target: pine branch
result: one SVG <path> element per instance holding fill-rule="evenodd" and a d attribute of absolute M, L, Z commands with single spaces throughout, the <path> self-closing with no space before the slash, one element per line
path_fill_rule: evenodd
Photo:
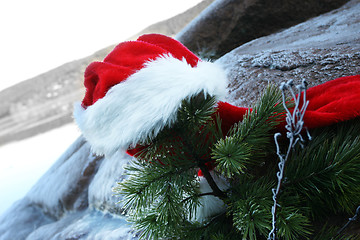
<path fill-rule="evenodd" d="M 205 164 L 206 160 L 202 160 L 191 144 L 189 144 L 185 139 L 184 142 L 184 146 L 186 146 L 188 151 L 192 157 L 194 161 L 195 161 L 202 172 L 209 185 L 213 191 L 215 196 L 219 197 L 220 199 L 224 199 L 226 198 L 226 194 L 222 191 L 220 189 L 217 185 L 212 176 L 211 176 L 209 171 Z"/>
<path fill-rule="evenodd" d="M 222 191 L 220 189 L 217 185 L 214 180 L 210 174 L 209 170 L 208 169 L 204 163 L 200 162 L 199 165 L 200 169 L 202 172 L 209 185 L 213 191 L 214 192 L 214 196 L 216 196 L 223 200 L 228 196 Z"/>
<path fill-rule="evenodd" d="M 179 237 L 179 239 L 193 240 L 208 240 L 206 239 L 218 240 L 223 239 L 221 240 L 236 239 L 242 239 L 241 234 L 237 230 L 233 228 L 232 217 L 227 213 L 222 213 L 217 215 L 210 219 L 207 223 L 203 224 L 195 224 L 189 227 L 187 232 L 182 236 Z"/>
<path fill-rule="evenodd" d="M 271 188 L 275 186 L 273 135 L 276 126 L 285 115 L 281 99 L 289 109 L 288 101 L 277 88 L 269 87 L 260 100 L 244 117 L 243 121 L 238 123 L 224 136 L 221 130 L 221 119 L 216 113 L 215 100 L 203 94 L 184 101 L 178 114 L 177 121 L 170 127 L 163 129 L 156 138 L 148 140 L 141 153 L 136 156 L 135 165 L 128 167 L 130 177 L 115 190 L 124 194 L 125 207 L 132 220 L 144 239 L 187 239 L 191 240 L 206 239 L 265 239 L 272 227 L 272 208 L 274 204 Z M 287 158 L 287 166 L 282 169 L 283 177 L 279 192 L 276 197 L 276 237 L 280 239 L 306 239 L 317 236 L 318 232 L 311 236 L 310 218 L 316 229 L 322 228 L 314 219 L 321 210 L 330 214 L 353 211 L 360 201 L 360 176 L 357 172 L 360 168 L 360 136 L 351 137 L 349 132 L 360 132 L 360 124 L 352 122 L 342 128 L 342 124 L 312 132 L 315 139 L 301 149 L 302 137 L 296 140 L 295 136 L 300 133 L 302 128 L 290 122 L 290 131 L 293 138 L 285 155 L 279 154 L 286 143 L 277 142 L 279 158 Z M 226 212 L 200 223 L 191 221 L 200 203 L 199 198 L 210 195 L 218 197 L 226 203 Z M 226 191 L 222 191 L 214 180 L 205 163 L 215 160 L 217 165 L 215 169 L 227 178 L 230 188 Z M 199 167 L 211 188 L 208 193 L 200 193 L 198 187 L 197 171 Z M 303 115 L 288 111 L 290 121 L 294 118 L 301 122 Z M 300 100 L 295 98 L 294 110 L 305 111 L 306 103 L 300 108 Z M 329 236 L 329 234 L 319 234 L 319 236 Z"/>
<path fill-rule="evenodd" d="M 187 148 L 187 152 L 191 154 L 189 155 L 193 157 L 191 158 L 196 162 L 198 167 L 199 167 L 203 174 L 209 185 L 213 191 L 215 196 L 219 197 L 220 199 L 224 199 L 226 198 L 226 194 L 219 188 L 214 180 L 205 164 L 205 162 L 211 161 L 209 160 L 205 160 L 201 159 L 201 158 L 197 152 L 194 148 L 193 145 L 188 142 L 187 138 L 183 138 L 183 142 L 185 147 Z"/>
<path fill-rule="evenodd" d="M 313 132 L 314 140 L 303 149 L 297 148 L 290 162 L 296 162 L 296 165 L 291 163 L 287 169 L 288 178 L 285 184 L 289 192 L 303 197 L 303 204 L 312 209 L 313 216 L 317 218 L 328 215 L 329 211 L 335 213 L 344 211 L 350 214 L 360 201 L 360 177 L 358 173 L 360 166 L 360 137 L 347 134 L 350 132 L 360 132 L 360 124 L 357 119 L 348 123 L 344 123 L 318 130 Z"/>
<path fill-rule="evenodd" d="M 232 213 L 233 219 L 233 225 L 242 235 L 241 239 L 256 239 L 258 235 L 266 236 L 271 227 L 270 221 L 271 219 L 271 207 L 272 203 L 271 198 L 271 189 L 273 185 L 273 181 L 267 177 L 255 178 L 257 177 L 249 177 L 243 174 L 241 175 L 236 183 L 231 190 L 231 195 L 229 201 L 229 213 Z"/>
<path fill-rule="evenodd" d="M 196 231 L 208 228 L 209 227 L 218 219 L 224 217 L 226 217 L 226 212 L 219 214 L 216 216 L 215 216 L 209 221 L 204 225 L 201 226 L 196 228 L 190 229 L 190 231 Z"/>
<path fill-rule="evenodd" d="M 243 143 L 239 144 L 232 136 L 228 136 L 224 139 L 220 139 L 217 143 L 216 147 L 212 153 L 214 159 L 216 159 L 217 165 L 217 169 L 226 177 L 231 178 L 236 175 L 245 173 L 246 168 L 249 164 L 253 163 L 252 154 L 253 147 L 248 145 L 247 143 Z"/>
<path fill-rule="evenodd" d="M 349 218 L 349 221 L 339 230 L 335 236 L 335 238 L 336 238 L 345 231 L 345 229 L 349 227 L 351 223 L 352 223 L 360 219 L 360 206 L 358 206 L 356 210 L 355 215 L 351 218 Z"/>
<path fill-rule="evenodd" d="M 282 206 L 278 214 L 278 225 L 277 236 L 281 239 L 295 240 L 302 239 L 308 239 L 312 232 L 310 229 L 310 222 L 308 218 L 301 213 L 298 208 L 292 207 L 288 207 Z"/>
<path fill-rule="evenodd" d="M 226 139 L 220 139 L 214 146 L 212 150 L 212 158 L 217 162 L 217 170 L 225 176 L 230 178 L 243 173 L 251 166 L 258 166 L 260 162 L 264 162 L 264 157 L 272 151 L 271 140 L 272 131 L 280 122 L 283 110 L 281 103 L 281 92 L 273 86 L 269 86 L 254 107 L 245 114 L 242 122 L 237 123 L 228 133 Z"/>
<path fill-rule="evenodd" d="M 204 193 L 198 194 L 194 196 L 190 196 L 182 200 L 183 203 L 184 201 L 184 203 L 192 199 L 194 199 L 194 197 L 198 198 L 204 196 L 208 196 L 210 195 L 215 196 L 214 192 L 206 192 L 208 193 Z"/>
<path fill-rule="evenodd" d="M 335 236 L 337 233 L 337 228 L 333 227 L 335 226 L 330 226 L 327 222 L 312 239 L 315 240 L 323 240 L 327 239 L 334 240 L 358 240 L 359 238 L 359 236 L 357 236 L 349 234 L 341 234 L 337 236 Z"/>
<path fill-rule="evenodd" d="M 169 178 L 172 178 L 172 183 L 181 186 L 180 191 L 196 173 L 187 169 L 171 168 L 169 169 L 164 166 L 153 164 L 148 164 L 136 162 L 131 166 L 126 166 L 125 168 L 129 173 L 130 177 L 119 184 L 114 190 L 115 191 L 124 195 L 122 202 L 125 210 L 130 211 L 134 216 L 141 215 L 143 211 L 150 207 L 150 206 L 162 191 L 167 183 Z"/>
<path fill-rule="evenodd" d="M 275 86 L 269 85 L 253 108 L 246 113 L 242 122 L 238 124 L 231 130 L 229 135 L 236 137 L 239 143 L 243 142 L 247 142 L 250 144 L 258 143 L 260 140 L 266 143 L 270 141 L 267 138 L 269 133 L 274 127 L 280 123 L 280 119 L 282 119 L 284 109 L 282 108 L 281 101 L 282 96 L 281 93 Z"/>

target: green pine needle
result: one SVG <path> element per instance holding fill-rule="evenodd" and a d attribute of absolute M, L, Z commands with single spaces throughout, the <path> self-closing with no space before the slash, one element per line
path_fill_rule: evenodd
<path fill-rule="evenodd" d="M 328 128 L 320 129 L 314 132 L 314 140 L 309 143 L 304 149 L 298 148 L 290 159 L 290 163 L 286 171 L 287 180 L 286 185 L 289 191 L 301 196 L 306 204 L 313 209 L 313 216 L 317 218 L 328 215 L 330 211 L 334 213 L 346 212 L 351 214 L 360 202 L 360 176 L 359 172 L 360 166 L 360 137 L 350 135 L 349 132 L 360 132 L 360 124 L 357 119 L 346 123 L 342 123 Z"/>
<path fill-rule="evenodd" d="M 272 132 L 276 126 L 280 123 L 280 119 L 283 115 L 283 107 L 281 103 L 282 97 L 281 92 L 273 86 L 269 86 L 261 97 L 258 103 L 256 103 L 252 110 L 246 113 L 243 120 L 235 125 L 229 132 L 227 137 L 218 141 L 214 146 L 212 152 L 212 158 L 217 162 L 217 170 L 229 178 L 242 173 L 250 166 L 255 166 L 264 161 L 264 157 L 271 152 L 273 152 L 274 147 L 272 143 Z"/>
<path fill-rule="evenodd" d="M 201 93 L 193 97 L 188 100 L 183 100 L 181 107 L 178 112 L 178 121 L 186 124 L 187 128 L 196 127 L 202 126 L 202 125 L 207 123 L 207 122 L 211 121 L 211 116 L 215 113 L 216 109 L 214 107 L 216 104 L 216 98 L 211 96 Z"/>
<path fill-rule="evenodd" d="M 240 200 L 236 202 L 236 210 L 233 214 L 234 220 L 234 225 L 243 235 L 242 239 L 255 240 L 257 239 L 257 235 L 259 234 L 265 237 L 271 228 L 270 220 L 271 222 L 271 214 L 269 206 L 263 206 L 259 204 L 254 200 L 250 198 L 245 200 Z"/>
<path fill-rule="evenodd" d="M 282 207 L 279 213 L 277 221 L 277 225 L 278 229 L 277 234 L 281 237 L 288 240 L 297 240 L 301 238 L 302 239 L 308 239 L 312 232 L 311 233 L 310 226 L 310 222 L 308 218 L 299 212 L 299 210 L 294 207 Z"/>
<path fill-rule="evenodd" d="M 233 137 L 227 137 L 218 141 L 216 147 L 213 151 L 213 156 L 217 163 L 217 170 L 223 175 L 229 178 L 233 177 L 237 174 L 242 174 L 246 170 L 246 166 L 251 160 L 252 155 L 251 152 L 252 148 L 248 147 L 246 143 L 239 144 L 235 141 Z"/>
<path fill-rule="evenodd" d="M 264 237 L 267 236 L 268 232 L 271 228 L 271 212 L 272 200 L 271 189 L 275 183 L 264 177 L 257 179 L 254 177 L 249 177 L 242 175 L 231 190 L 232 194 L 229 200 L 229 213 L 232 213 L 234 226 L 242 235 L 242 239 L 256 239 L 259 235 Z"/>

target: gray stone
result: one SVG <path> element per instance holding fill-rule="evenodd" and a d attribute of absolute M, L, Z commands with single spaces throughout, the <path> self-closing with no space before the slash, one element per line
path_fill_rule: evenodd
<path fill-rule="evenodd" d="M 360 73 L 360 2 L 357 0 L 353 0 L 339 9 L 333 11 L 312 19 L 283 31 L 264 37 L 254 40 L 241 46 L 222 57 L 217 62 L 223 65 L 228 72 L 229 80 L 230 80 L 228 101 L 236 105 L 241 106 L 248 107 L 257 99 L 262 91 L 269 82 L 277 84 L 293 79 L 296 83 L 306 79 L 310 87 L 343 76 L 356 75 Z"/>
<path fill-rule="evenodd" d="M 213 3 L 177 35 L 177 39 L 187 46 L 191 50 L 205 57 L 216 58 L 251 40 L 276 32 L 302 22 L 310 18 L 337 8 L 349 0 L 270 0 L 218 0 Z"/>

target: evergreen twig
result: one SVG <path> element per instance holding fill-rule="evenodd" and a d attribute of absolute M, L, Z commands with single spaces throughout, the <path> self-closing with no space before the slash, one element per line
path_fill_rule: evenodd
<path fill-rule="evenodd" d="M 214 192 L 214 196 L 216 196 L 222 199 L 225 199 L 227 196 L 224 192 L 219 189 L 221 188 L 219 188 L 210 174 L 209 170 L 208 169 L 205 164 L 200 162 L 199 165 L 200 168 L 203 174 L 209 185 L 213 191 Z"/>
<path fill-rule="evenodd" d="M 207 228 L 214 223 L 217 219 L 221 217 L 226 216 L 226 212 L 222 212 L 224 213 L 221 213 L 215 216 L 207 223 L 206 224 L 196 228 L 192 229 L 190 229 L 190 231 L 194 231 Z"/>
<path fill-rule="evenodd" d="M 198 166 L 202 172 L 209 185 L 213 191 L 214 196 L 218 197 L 224 200 L 227 196 L 217 185 L 210 173 L 205 163 L 210 161 L 210 159 L 205 160 L 200 157 L 197 152 L 193 145 L 190 143 L 188 138 L 182 133 L 180 133 L 183 137 L 182 139 L 184 147 L 186 147 L 190 156 L 192 157 L 194 161 L 198 163 Z"/>
<path fill-rule="evenodd" d="M 210 195 L 214 196 L 215 195 L 214 192 L 209 192 L 205 193 L 197 194 L 196 197 L 209 196 Z M 186 202 L 192 199 L 194 196 L 190 196 L 182 200 L 182 202 Z"/>
<path fill-rule="evenodd" d="M 248 170 L 263 163 L 265 156 L 274 150 L 273 149 L 271 138 L 273 134 L 272 132 L 281 121 L 284 115 L 281 100 L 282 97 L 281 92 L 276 86 L 269 85 L 255 105 L 245 113 L 242 121 L 234 124 L 225 137 L 216 142 L 212 150 L 212 157 L 216 162 L 218 171 L 224 176 L 230 178 L 243 174 Z"/>
<path fill-rule="evenodd" d="M 191 144 L 189 143 L 188 142 L 186 138 L 184 138 L 183 142 L 184 146 L 188 149 L 190 154 L 197 163 L 198 161 L 198 166 L 202 172 L 209 185 L 213 191 L 214 195 L 222 199 L 226 198 L 227 195 L 219 188 L 211 175 L 206 165 L 205 164 L 198 155 L 197 153 Z"/>
<path fill-rule="evenodd" d="M 351 218 L 349 218 L 348 222 L 339 230 L 335 236 L 335 238 L 339 236 L 340 236 L 340 235 L 345 229 L 349 227 L 351 223 L 356 221 L 360 219 L 360 206 L 358 206 L 356 210 L 355 215 Z"/>
<path fill-rule="evenodd" d="M 278 183 L 276 188 L 272 189 L 273 195 L 273 200 L 274 204 L 272 208 L 272 229 L 269 234 L 268 237 L 269 240 L 276 240 L 276 232 L 277 208 L 280 206 L 278 202 L 278 197 L 282 187 L 286 162 L 292 150 L 299 141 L 303 143 L 303 139 L 300 133 L 303 129 L 304 122 L 303 119 L 306 109 L 308 105 L 308 101 L 306 101 L 306 90 L 307 84 L 304 80 L 301 85 L 297 85 L 298 94 L 296 95 L 293 89 L 294 84 L 292 80 L 289 81 L 281 84 L 280 89 L 282 93 L 283 105 L 285 109 L 286 113 L 286 124 L 285 128 L 287 131 L 287 138 L 289 139 L 289 143 L 287 151 L 285 156 L 281 153 L 279 144 L 278 139 L 281 135 L 280 133 L 276 133 L 274 136 L 277 152 L 280 161 L 278 165 L 279 169 L 277 173 Z M 295 104 L 292 112 L 288 108 L 286 102 L 285 91 L 288 90 L 292 96 Z M 302 97 L 303 103 L 300 108 L 300 101 Z"/>

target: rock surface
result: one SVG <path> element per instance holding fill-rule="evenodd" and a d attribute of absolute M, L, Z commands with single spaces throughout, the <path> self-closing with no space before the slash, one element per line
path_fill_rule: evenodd
<path fill-rule="evenodd" d="M 22 200 L 18 201 L 0 217 L 0 240 L 17 239 L 33 240 L 38 239 L 97 239 L 101 240 L 120 239 L 134 239 L 131 226 L 127 224 L 123 215 L 121 204 L 115 204 L 120 200 L 120 196 L 114 196 L 112 190 L 118 181 L 122 180 L 124 172 L 122 167 L 130 158 L 126 155 L 120 153 L 109 159 L 93 156 L 89 144 L 80 136 L 47 172 Z M 346 75 L 359 74 L 360 70 L 360 4 L 359 0 L 353 0 L 340 8 L 278 33 L 252 41 L 236 49 L 216 61 L 226 67 L 230 80 L 228 101 L 240 106 L 249 106 L 269 82 L 277 83 L 291 79 L 298 81 L 305 79 L 313 85 Z"/>
<path fill-rule="evenodd" d="M 331 12 L 322 15 L 278 33 L 274 34 L 254 40 L 241 46 L 222 57 L 217 62 L 221 63 L 228 72 L 229 80 L 230 81 L 228 101 L 239 106 L 249 107 L 258 97 L 261 92 L 269 82 L 277 84 L 292 79 L 296 82 L 307 81 L 310 87 L 343 76 L 356 75 L 360 73 L 360 1 L 353 0 L 342 7 Z"/>
<path fill-rule="evenodd" d="M 232 0 L 218 0 L 213 3 L 193 21 L 177 35 L 177 38 L 191 50 L 207 57 L 216 58 L 247 42 L 262 36 L 265 36 L 285 28 L 289 27 L 325 12 L 338 8 L 349 0 L 275 0 L 271 1 L 265 0 L 246 0 L 242 1 Z"/>

